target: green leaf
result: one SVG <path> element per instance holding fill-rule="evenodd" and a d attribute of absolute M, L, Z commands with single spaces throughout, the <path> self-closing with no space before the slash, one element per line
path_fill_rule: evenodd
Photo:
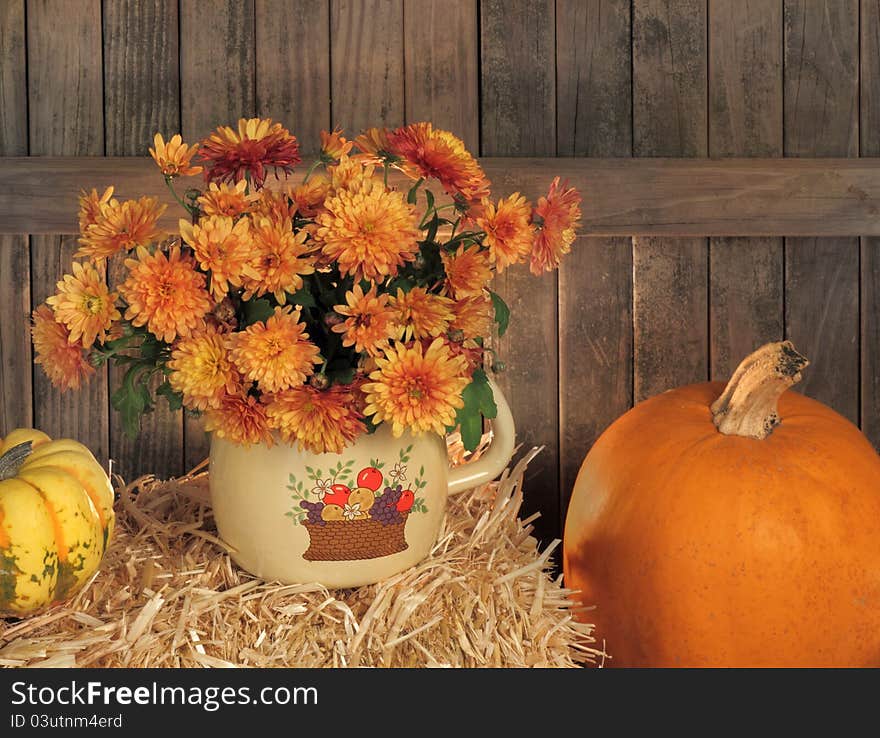
<path fill-rule="evenodd" d="M 113 394 L 111 398 L 111 404 L 122 416 L 124 432 L 131 438 L 137 438 L 139 431 L 140 416 L 152 410 L 152 398 L 147 385 L 151 367 L 143 364 L 134 364 L 129 368 L 124 377 L 122 384 Z"/>
<path fill-rule="evenodd" d="M 313 295 L 306 289 L 300 289 L 293 293 L 287 293 L 288 302 L 294 305 L 298 305 L 304 307 L 316 307 L 317 303 Z"/>
<path fill-rule="evenodd" d="M 356 371 L 354 367 L 347 367 L 340 369 L 327 371 L 327 375 L 331 380 L 333 384 L 339 384 L 346 385 L 351 384 L 354 379 Z"/>
<path fill-rule="evenodd" d="M 244 323 L 242 327 L 246 327 L 258 322 L 264 322 L 274 313 L 274 309 L 269 300 L 262 298 L 257 298 L 246 301 L 242 304 L 243 310 Z"/>
<path fill-rule="evenodd" d="M 407 200 L 408 204 L 414 205 L 417 200 L 418 189 L 420 185 L 424 182 L 424 178 L 419 178 L 409 190 L 407 196 Z"/>
<path fill-rule="evenodd" d="M 481 415 L 477 412 L 469 412 L 462 414 L 460 410 L 460 416 L 458 417 L 459 423 L 459 427 L 463 444 L 466 450 L 471 451 L 475 450 L 479 444 L 482 436 L 483 427 Z"/>
<path fill-rule="evenodd" d="M 169 408 L 172 412 L 179 410 L 182 406 L 183 397 L 181 393 L 176 391 L 171 386 L 168 380 L 159 385 L 155 394 L 166 397 Z"/>
<path fill-rule="evenodd" d="M 490 297 L 493 305 L 495 316 L 495 321 L 498 326 L 498 333 L 499 337 L 503 336 L 507 329 L 509 324 L 510 312 L 509 308 L 503 299 L 496 292 L 489 291 Z"/>
<path fill-rule="evenodd" d="M 427 203 L 426 208 L 426 212 L 430 212 L 430 211 L 434 210 L 435 204 L 435 198 L 432 192 L 426 189 L 425 191 L 426 203 Z"/>

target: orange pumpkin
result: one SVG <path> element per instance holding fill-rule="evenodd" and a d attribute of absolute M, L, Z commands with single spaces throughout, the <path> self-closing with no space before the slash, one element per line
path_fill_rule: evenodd
<path fill-rule="evenodd" d="M 617 666 L 880 666 L 880 457 L 853 424 L 823 404 L 788 390 L 808 362 L 788 342 L 766 345 L 744 360 L 728 384 L 704 383 L 673 390 L 643 402 L 617 420 L 596 442 L 580 470 L 565 525 L 564 570 L 566 585 L 581 592 L 577 599 L 596 608 L 583 612 L 582 619 L 596 624 L 596 634 Z"/>

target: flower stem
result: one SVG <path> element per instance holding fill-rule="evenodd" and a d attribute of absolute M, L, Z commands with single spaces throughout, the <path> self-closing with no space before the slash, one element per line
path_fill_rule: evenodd
<path fill-rule="evenodd" d="M 169 190 L 174 198 L 187 212 L 187 213 L 192 214 L 191 208 L 178 196 L 172 183 L 173 177 L 169 175 L 165 175 L 165 182 Z"/>

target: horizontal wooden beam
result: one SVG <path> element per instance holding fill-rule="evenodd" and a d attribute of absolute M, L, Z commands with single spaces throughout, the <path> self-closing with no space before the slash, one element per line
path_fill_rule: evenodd
<path fill-rule="evenodd" d="M 533 200 L 545 192 L 554 176 L 561 176 L 583 192 L 584 235 L 620 236 L 639 235 L 708 236 L 781 236 L 880 235 L 880 159 L 674 159 L 486 158 L 481 162 L 493 183 L 493 193 L 499 197 L 517 190 Z M 124 198 L 152 195 L 170 204 L 165 223 L 170 226 L 181 216 L 151 159 L 124 157 L 0 157 L 0 233 L 58 234 L 76 232 L 77 193 L 82 189 L 115 185 L 117 196 Z M 203 184 L 199 177 L 180 180 L 177 191 Z"/>

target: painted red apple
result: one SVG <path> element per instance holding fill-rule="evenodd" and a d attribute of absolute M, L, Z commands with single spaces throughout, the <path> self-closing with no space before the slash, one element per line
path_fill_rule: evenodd
<path fill-rule="evenodd" d="M 402 492 L 396 506 L 399 512 L 406 512 L 410 510 L 414 503 L 414 494 L 412 490 L 407 489 Z"/>
<path fill-rule="evenodd" d="M 352 490 L 347 486 L 342 484 L 333 484 L 330 492 L 325 493 L 322 500 L 325 505 L 334 504 L 344 507 L 348 500 Z"/>
<path fill-rule="evenodd" d="M 377 469 L 373 467 L 366 467 L 359 472 L 357 476 L 357 487 L 365 487 L 375 492 L 381 486 L 383 479 L 382 473 Z"/>

